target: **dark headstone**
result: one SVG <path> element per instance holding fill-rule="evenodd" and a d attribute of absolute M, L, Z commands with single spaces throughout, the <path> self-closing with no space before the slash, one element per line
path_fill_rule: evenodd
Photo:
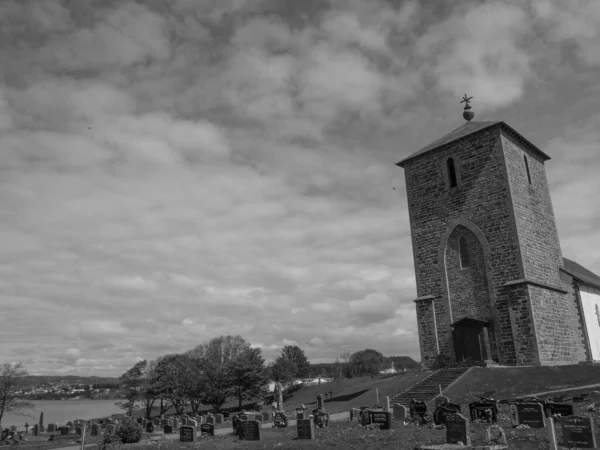
<path fill-rule="evenodd" d="M 319 428 L 323 428 L 328 427 L 329 421 L 329 413 L 322 411 L 317 411 L 313 413 L 313 415 L 315 426 Z"/>
<path fill-rule="evenodd" d="M 33 427 L 32 431 L 33 435 L 34 436 L 38 436 L 39 432 L 39 424 L 35 424 Z"/>
<path fill-rule="evenodd" d="M 538 403 L 516 403 L 517 410 L 520 424 L 527 425 L 531 428 L 545 428 L 545 419 L 544 412 L 542 404 Z"/>
<path fill-rule="evenodd" d="M 286 415 L 282 412 L 276 412 L 273 419 L 274 425 L 275 427 L 280 428 L 284 428 L 288 426 L 288 420 Z"/>
<path fill-rule="evenodd" d="M 82 432 L 82 428 L 80 427 L 76 427 L 75 429 L 75 433 L 80 436 L 81 436 Z"/>
<path fill-rule="evenodd" d="M 565 403 L 547 403 L 543 405 L 544 411 L 546 417 L 550 417 L 553 415 L 559 415 L 563 417 L 567 416 L 571 416 L 574 414 L 573 405 Z"/>
<path fill-rule="evenodd" d="M 214 424 L 206 423 L 204 423 L 200 425 L 200 430 L 201 434 L 205 434 L 210 436 L 214 436 Z"/>
<path fill-rule="evenodd" d="M 173 432 L 173 427 L 168 423 L 163 426 L 163 433 L 166 434 L 172 434 Z"/>
<path fill-rule="evenodd" d="M 597 448 L 596 441 L 594 423 L 592 417 L 576 416 L 562 417 L 560 421 L 563 439 L 562 445 L 571 448 Z"/>
<path fill-rule="evenodd" d="M 477 401 L 469 404 L 469 409 L 470 417 L 471 421 L 480 420 L 484 420 L 482 421 L 497 423 L 498 408 L 496 402 L 487 402 Z"/>
<path fill-rule="evenodd" d="M 270 420 L 270 416 L 271 417 L 269 412 L 263 412 L 262 414 L 263 422 L 267 422 Z"/>
<path fill-rule="evenodd" d="M 153 433 L 154 431 L 154 426 L 153 422 L 148 422 L 146 425 L 146 432 L 149 433 Z"/>
<path fill-rule="evenodd" d="M 98 436 L 99 430 L 99 426 L 97 423 L 93 423 L 91 427 L 90 435 L 94 437 L 97 436 Z"/>
<path fill-rule="evenodd" d="M 361 408 L 360 414 L 360 418 L 361 426 L 369 425 L 371 420 L 370 411 L 372 411 L 368 408 Z"/>
<path fill-rule="evenodd" d="M 192 426 L 183 425 L 179 428 L 180 436 L 180 442 L 195 442 L 196 440 L 196 428 Z"/>
<path fill-rule="evenodd" d="M 245 421 L 239 421 L 238 426 L 240 430 L 238 434 L 240 440 L 246 440 L 250 441 L 255 440 L 261 441 L 260 428 L 260 422 L 253 420 L 247 420 Z"/>
<path fill-rule="evenodd" d="M 224 421 L 224 416 L 221 414 L 215 414 L 215 423 L 218 424 L 222 424 Z"/>
<path fill-rule="evenodd" d="M 392 415 L 390 412 L 382 411 L 372 411 L 368 414 L 370 414 L 370 420 L 371 424 L 379 424 L 381 430 L 388 430 L 392 428 Z"/>
<path fill-rule="evenodd" d="M 56 431 L 56 427 L 54 423 L 50 423 L 49 425 L 48 423 L 48 432 L 51 433 Z"/>
<path fill-rule="evenodd" d="M 449 398 L 446 396 L 440 395 L 436 397 L 435 396 L 434 403 L 436 408 L 440 406 L 441 405 L 448 404 L 449 402 Z"/>
<path fill-rule="evenodd" d="M 466 417 L 459 413 L 452 414 L 446 418 L 446 443 L 451 444 L 456 444 L 460 442 L 467 446 L 471 446 L 470 437 L 470 433 L 469 422 Z"/>
<path fill-rule="evenodd" d="M 306 439 L 311 440 L 315 439 L 315 429 L 313 420 L 309 419 L 297 419 L 297 434 L 298 439 Z"/>
<path fill-rule="evenodd" d="M 461 413 L 461 406 L 457 404 L 449 403 L 444 403 L 436 407 L 433 414 L 434 425 L 445 425 L 447 417 L 451 414 L 457 413 Z"/>
<path fill-rule="evenodd" d="M 59 430 L 61 435 L 68 435 L 70 430 L 70 428 L 66 426 L 62 426 L 64 427 L 60 427 Z"/>

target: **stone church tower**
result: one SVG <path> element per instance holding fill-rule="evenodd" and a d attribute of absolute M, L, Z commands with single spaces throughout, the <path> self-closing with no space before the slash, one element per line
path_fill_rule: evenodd
<path fill-rule="evenodd" d="M 565 270 L 545 169 L 548 156 L 504 122 L 471 122 L 472 112 L 464 115 L 468 121 L 445 136 L 399 162 L 405 173 L 418 296 L 416 304 L 422 365 L 427 369 L 469 360 L 479 364 L 522 365 L 546 365 L 569 364 L 592 360 L 578 286 L 578 274 Z M 600 278 L 588 271 L 593 289 L 600 288 Z"/>

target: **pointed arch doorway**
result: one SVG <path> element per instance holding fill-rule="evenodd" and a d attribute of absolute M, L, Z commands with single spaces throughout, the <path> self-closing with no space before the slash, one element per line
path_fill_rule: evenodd
<path fill-rule="evenodd" d="M 451 324 L 453 336 L 455 355 L 457 362 L 468 361 L 483 362 L 490 363 L 492 359 L 490 341 L 488 331 L 489 322 L 470 317 L 463 317 L 463 318 Z"/>

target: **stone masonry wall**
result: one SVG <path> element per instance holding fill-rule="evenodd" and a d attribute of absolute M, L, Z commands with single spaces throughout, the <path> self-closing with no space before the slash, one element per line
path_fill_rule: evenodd
<path fill-rule="evenodd" d="M 540 365 L 538 353 L 537 341 L 535 338 L 534 321 L 531 313 L 531 308 L 528 290 L 526 284 L 519 284 L 510 286 L 506 288 L 509 296 L 509 307 L 508 311 L 512 325 L 514 341 L 514 347 L 515 353 L 514 360 L 508 361 L 512 364 L 519 365 Z"/>
<path fill-rule="evenodd" d="M 458 219 L 466 220 L 481 230 L 489 246 L 489 257 L 488 266 L 496 308 L 502 314 L 497 314 L 495 326 L 495 345 L 500 349 L 499 360 L 500 364 L 510 364 L 515 358 L 513 336 L 508 308 L 508 294 L 504 282 L 522 277 L 519 248 L 516 234 L 500 137 L 499 126 L 494 126 L 408 162 L 404 165 L 411 224 L 418 296 L 433 295 L 436 301 L 436 316 L 441 352 L 451 352 L 451 320 L 447 306 L 447 289 L 442 286 L 444 262 L 438 260 L 442 238 L 452 223 Z M 445 173 L 446 161 L 449 156 L 454 156 L 458 174 L 458 187 L 448 189 Z"/>
<path fill-rule="evenodd" d="M 492 357 L 498 359 L 498 354 L 494 335 L 493 318 L 488 286 L 485 260 L 482 246 L 476 236 L 468 229 L 460 225 L 454 229 L 449 238 L 446 249 L 445 262 L 452 320 L 454 322 L 464 317 L 470 317 L 492 322 L 490 329 L 490 344 L 492 348 Z M 463 236 L 467 242 L 470 266 L 466 268 L 461 268 L 459 249 L 459 240 Z"/>
<path fill-rule="evenodd" d="M 553 286 L 560 286 L 560 276 L 558 268 L 562 266 L 562 257 L 559 239 L 543 160 L 538 155 L 518 144 L 516 140 L 503 133 L 501 139 L 508 169 L 508 173 L 514 206 L 514 212 L 517 225 L 525 278 L 529 280 Z M 524 156 L 527 157 L 532 183 L 529 184 L 525 167 Z"/>
<path fill-rule="evenodd" d="M 415 302 L 418 326 L 421 357 L 421 363 L 424 368 L 432 367 L 435 363 L 437 356 L 436 336 L 435 335 L 434 302 L 430 300 L 422 300 Z"/>
<path fill-rule="evenodd" d="M 530 284 L 528 288 L 534 317 L 538 340 L 538 347 L 540 355 L 540 361 L 542 365 L 548 365 L 571 364 L 586 360 L 586 348 L 584 334 L 579 309 L 576 298 L 572 295 L 565 294 Z"/>

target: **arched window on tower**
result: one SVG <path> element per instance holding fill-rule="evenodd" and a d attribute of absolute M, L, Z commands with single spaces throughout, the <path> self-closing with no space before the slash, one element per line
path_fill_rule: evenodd
<path fill-rule="evenodd" d="M 531 176 L 527 158 L 525 154 L 524 156 L 524 161 L 526 173 L 529 184 L 532 184 Z"/>
<path fill-rule="evenodd" d="M 452 158 L 448 158 L 447 163 L 447 169 L 449 180 L 449 184 L 450 188 L 456 187 L 457 185 L 457 179 L 455 166 L 454 159 Z"/>
<path fill-rule="evenodd" d="M 467 268 L 470 267 L 470 261 L 469 257 L 467 241 L 465 237 L 461 236 L 458 241 L 459 247 L 459 253 L 461 269 Z"/>

